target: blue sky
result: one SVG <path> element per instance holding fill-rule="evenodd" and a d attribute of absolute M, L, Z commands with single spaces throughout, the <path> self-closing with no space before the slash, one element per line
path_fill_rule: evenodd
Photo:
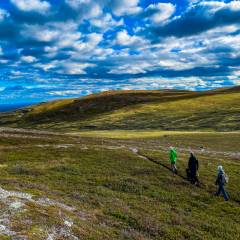
<path fill-rule="evenodd" d="M 0 2 L 0 103 L 40 102 L 55 99 L 78 96 L 110 90 L 124 90 L 176 88 L 180 89 L 201 90 L 240 84 L 240 1 L 176 0 L 159 1 L 155 0 L 5 0 Z"/>

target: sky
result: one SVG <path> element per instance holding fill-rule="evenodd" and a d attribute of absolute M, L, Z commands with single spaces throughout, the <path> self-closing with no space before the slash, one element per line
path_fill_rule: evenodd
<path fill-rule="evenodd" d="M 44 102 L 55 99 L 74 97 L 111 90 L 170 89 L 204 90 L 227 86 L 240 85 L 240 1 L 199 0 L 53 0 L 0 0 L 0 104 Z"/>

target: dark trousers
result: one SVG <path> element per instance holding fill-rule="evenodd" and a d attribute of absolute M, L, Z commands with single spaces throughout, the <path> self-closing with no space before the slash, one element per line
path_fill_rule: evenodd
<path fill-rule="evenodd" d="M 216 194 L 218 196 L 222 193 L 224 197 L 224 198 L 227 202 L 229 200 L 229 196 L 225 189 L 224 185 L 219 185 L 218 188 L 218 190 Z"/>
<path fill-rule="evenodd" d="M 191 172 L 188 168 L 187 170 L 186 168 L 187 178 L 192 184 L 199 184 L 199 180 L 197 174 L 197 172 L 195 171 Z"/>

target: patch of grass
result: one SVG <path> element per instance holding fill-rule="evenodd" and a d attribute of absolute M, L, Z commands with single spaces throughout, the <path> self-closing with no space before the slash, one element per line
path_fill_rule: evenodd
<path fill-rule="evenodd" d="M 16 165 L 12 167 L 11 166 L 11 170 L 10 168 L 9 171 L 11 174 L 24 175 L 28 175 L 37 176 L 43 174 L 43 171 L 39 170 L 41 169 L 28 168 L 20 165 Z"/>
<path fill-rule="evenodd" d="M 47 234 L 53 227 L 63 229 L 65 219 L 71 219 L 74 223 L 70 230 L 80 239 L 141 239 L 145 240 L 154 239 L 222 239 L 238 239 L 240 235 L 240 215 L 238 186 L 240 185 L 239 170 L 239 164 L 237 159 L 228 155 L 222 155 L 221 152 L 238 152 L 239 133 L 221 133 L 207 132 L 203 133 L 145 132 L 102 132 L 101 138 L 95 138 L 96 132 L 74 137 L 66 135 L 46 138 L 37 138 L 33 145 L 29 142 L 25 145 L 20 138 L 17 146 L 13 148 L 10 140 L 16 138 L 12 135 L 6 136 L 0 142 L 1 153 L 0 158 L 1 166 L 0 182 L 2 188 L 34 194 L 34 199 L 41 198 L 48 198 L 75 208 L 73 211 L 60 210 L 57 206 L 40 206 L 33 202 L 25 202 L 26 210 L 11 217 L 12 228 L 21 236 L 26 236 L 30 239 L 39 240 L 46 239 Z M 192 185 L 185 180 L 185 170 L 188 158 L 188 148 L 197 149 L 202 146 L 211 152 L 205 153 L 200 151 L 196 153 L 200 163 L 200 179 L 203 183 L 201 188 Z M 216 166 L 222 164 L 231 179 L 227 187 L 231 197 L 231 202 L 225 202 L 222 197 L 214 197 L 215 188 Z M 169 144 L 177 147 L 179 176 L 173 175 L 165 166 L 169 167 L 168 154 L 168 148 Z M 130 151 L 128 147 L 137 147 L 141 153 L 155 160 L 155 163 L 141 158 Z M 3 203 L 0 208 L 2 214 L 6 207 Z M 63 140 L 66 147 L 57 147 Z M 102 138 L 106 135 L 110 138 Z M 210 151 L 220 151 L 215 153 Z M 64 237 L 68 240 L 72 238 Z"/>
<path fill-rule="evenodd" d="M 128 178 L 126 179 L 122 179 L 119 181 L 108 181 L 103 185 L 115 191 L 120 191 L 128 193 L 141 194 L 145 191 L 146 191 L 148 187 L 147 184 L 142 181 L 136 180 L 137 179 Z"/>

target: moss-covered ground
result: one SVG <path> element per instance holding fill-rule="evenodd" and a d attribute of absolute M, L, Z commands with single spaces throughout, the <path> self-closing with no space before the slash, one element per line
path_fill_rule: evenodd
<path fill-rule="evenodd" d="M 239 147 L 240 133 L 206 133 L 154 132 L 121 131 L 97 132 L 85 132 L 72 135 L 19 131 L 7 129 L 0 133 L 0 184 L 2 189 L 0 193 L 0 239 L 30 239 L 34 240 L 57 239 L 151 239 L 240 239 L 240 209 L 239 205 L 240 195 L 240 177 L 239 173 L 240 165 Z M 189 147 L 194 150 L 200 162 L 200 179 L 202 183 L 200 188 L 192 185 L 184 179 Z M 223 198 L 213 196 L 216 189 L 214 184 L 217 164 L 222 164 L 230 178 L 227 188 L 232 199 L 226 203 Z M 164 166 L 168 167 L 168 149 L 170 145 L 176 146 L 179 154 L 178 160 L 179 176 L 173 174 Z M 155 162 L 144 159 L 132 152 L 129 148 L 138 148 L 141 154 L 145 155 L 154 160 Z M 31 194 L 33 200 L 28 200 L 26 196 L 22 198 L 12 192 Z M 11 193 L 7 198 L 3 198 L 5 191 Z"/>

